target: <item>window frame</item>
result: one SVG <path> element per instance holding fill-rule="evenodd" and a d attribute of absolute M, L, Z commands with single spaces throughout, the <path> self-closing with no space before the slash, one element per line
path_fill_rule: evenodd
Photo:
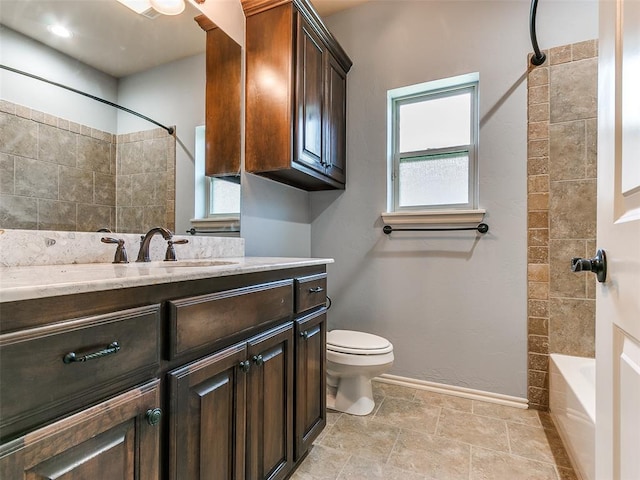
<path fill-rule="evenodd" d="M 204 125 L 195 126 L 194 169 L 195 176 L 194 195 L 195 218 L 190 219 L 191 226 L 199 229 L 203 229 L 218 236 L 239 236 L 240 230 L 240 212 L 223 214 L 217 213 L 211 213 L 211 191 L 213 183 L 212 178 L 205 175 L 204 137 L 205 129 Z"/>
<path fill-rule="evenodd" d="M 461 211 L 467 212 L 478 209 L 479 195 L 478 155 L 479 133 L 479 75 L 477 72 L 399 88 L 388 91 L 387 114 L 388 175 L 387 180 L 388 187 L 387 204 L 387 211 L 395 213 Z M 471 131 L 469 144 L 399 153 L 399 111 L 401 106 L 430 99 L 444 98 L 459 94 L 469 92 L 471 97 L 470 108 Z M 464 204 L 448 204 L 403 206 L 399 205 L 400 180 L 399 175 L 400 162 L 404 159 L 435 156 L 458 152 L 468 153 L 468 202 Z"/>

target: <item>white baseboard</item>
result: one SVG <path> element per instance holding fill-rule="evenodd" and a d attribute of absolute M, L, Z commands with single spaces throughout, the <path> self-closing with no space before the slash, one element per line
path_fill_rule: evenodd
<path fill-rule="evenodd" d="M 438 383 L 415 379 L 388 374 L 383 374 L 373 380 L 384 383 L 397 385 L 416 389 L 429 391 L 471 399 L 524 409 L 528 409 L 528 400 L 524 398 L 489 392 L 462 387 L 454 386 Z"/>

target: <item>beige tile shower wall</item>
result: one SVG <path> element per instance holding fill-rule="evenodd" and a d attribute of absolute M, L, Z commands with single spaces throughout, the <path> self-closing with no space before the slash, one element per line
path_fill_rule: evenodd
<path fill-rule="evenodd" d="M 112 134 L 94 129 L 26 107 L 2 100 L 0 104 L 0 228 L 78 231 L 93 231 L 103 227 L 113 229 L 115 225 L 115 147 Z"/>
<path fill-rule="evenodd" d="M 117 201 L 116 205 L 117 225 L 118 232 L 134 232 L 147 231 L 154 226 L 164 226 L 173 231 L 175 227 L 175 137 L 168 134 L 162 127 L 157 129 L 121 135 L 117 136 Z"/>
<path fill-rule="evenodd" d="M 549 49 L 547 62 L 543 66 L 531 68 L 528 77 L 528 395 L 532 408 L 548 409 L 548 354 L 555 353 L 594 357 L 595 337 L 595 293 L 593 276 L 570 272 L 570 259 L 575 256 L 592 257 L 595 250 L 596 204 L 597 42 L 593 40 Z"/>

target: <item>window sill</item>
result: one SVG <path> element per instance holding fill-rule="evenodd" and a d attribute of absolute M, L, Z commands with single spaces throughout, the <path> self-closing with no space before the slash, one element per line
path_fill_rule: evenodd
<path fill-rule="evenodd" d="M 483 208 L 473 210 L 444 210 L 422 211 L 409 211 L 381 213 L 382 218 L 384 223 L 388 225 L 432 225 L 436 224 L 440 225 L 457 224 L 476 224 L 481 222 L 486 212 Z"/>
<path fill-rule="evenodd" d="M 191 219 L 190 222 L 194 233 L 239 233 L 240 229 L 240 214 L 229 214 L 200 219 Z"/>

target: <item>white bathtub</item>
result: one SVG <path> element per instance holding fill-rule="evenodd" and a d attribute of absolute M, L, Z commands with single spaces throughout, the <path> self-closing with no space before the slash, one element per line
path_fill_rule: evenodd
<path fill-rule="evenodd" d="M 584 480 L 595 480 L 595 359 L 555 354 L 551 354 L 550 369 L 550 410 L 552 418 L 570 456 L 577 475 Z"/>

